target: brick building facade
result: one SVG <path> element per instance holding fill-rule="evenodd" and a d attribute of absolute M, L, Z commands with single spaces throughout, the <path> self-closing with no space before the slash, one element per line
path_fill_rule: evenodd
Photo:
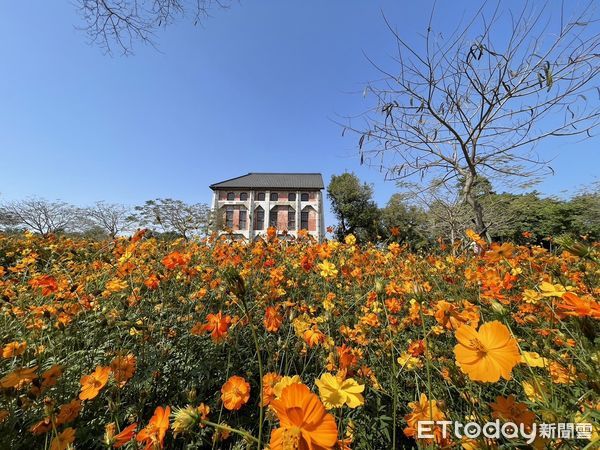
<path fill-rule="evenodd" d="M 325 234 L 322 190 L 324 186 L 321 174 L 315 173 L 250 173 L 246 175 L 216 183 L 209 186 L 213 191 L 212 209 L 216 212 L 220 229 L 231 230 L 235 237 L 250 240 L 266 235 L 267 229 L 271 226 L 275 227 L 279 233 L 297 236 L 298 230 L 303 229 L 320 241 Z"/>

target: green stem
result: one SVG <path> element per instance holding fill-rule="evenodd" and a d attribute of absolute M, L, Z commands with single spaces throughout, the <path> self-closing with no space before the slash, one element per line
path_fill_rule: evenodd
<path fill-rule="evenodd" d="M 427 381 L 428 397 L 428 401 L 430 413 L 430 420 L 433 420 L 433 413 L 432 396 L 431 389 L 432 383 L 431 379 L 430 362 L 430 358 L 427 337 L 428 336 L 425 325 L 425 320 L 423 312 L 423 302 L 421 302 L 419 310 L 422 324 L 423 338 L 425 348 L 426 364 Z"/>
<path fill-rule="evenodd" d="M 390 341 L 391 349 L 391 354 L 392 370 L 391 374 L 392 396 L 393 409 L 392 410 L 392 449 L 396 450 L 396 443 L 397 409 L 397 382 L 396 361 L 394 351 L 395 347 L 394 345 L 393 336 L 391 332 L 391 327 L 389 319 L 388 311 L 384 301 L 381 302 L 383 306 L 386 317 L 388 332 L 388 336 Z"/>
<path fill-rule="evenodd" d="M 263 387 L 263 368 L 260 345 L 259 344 L 256 330 L 249 313 L 244 293 L 242 297 L 242 303 L 246 317 L 248 318 L 251 331 L 257 354 L 257 360 L 259 372 L 259 388 L 260 394 L 259 417 L 259 424 L 258 439 L 256 439 L 257 445 L 257 449 L 261 450 L 264 415 Z"/>
<path fill-rule="evenodd" d="M 210 426 L 216 429 L 219 429 L 231 432 L 239 435 L 248 440 L 255 442 L 260 445 L 259 440 L 250 434 L 248 432 L 233 428 L 223 424 L 218 424 L 207 420 L 201 419 L 200 422 L 205 425 Z"/>

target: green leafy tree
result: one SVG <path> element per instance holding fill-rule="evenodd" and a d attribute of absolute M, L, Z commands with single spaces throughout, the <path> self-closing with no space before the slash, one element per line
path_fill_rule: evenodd
<path fill-rule="evenodd" d="M 406 194 L 397 193 L 392 195 L 385 207 L 381 211 L 381 216 L 385 234 L 390 238 L 399 242 L 408 244 L 412 247 L 417 248 L 421 247 L 427 242 L 426 227 L 426 213 L 420 208 L 414 205 L 409 205 L 406 200 Z"/>
<path fill-rule="evenodd" d="M 346 173 L 339 175 L 333 175 L 327 189 L 327 193 L 330 200 L 332 210 L 338 221 L 335 233 L 336 238 L 342 239 L 349 234 L 354 234 L 360 242 L 375 241 L 379 238 L 381 230 L 381 213 L 373 198 L 373 190 L 371 186 L 365 183 L 361 183 L 358 177 L 353 173 Z"/>

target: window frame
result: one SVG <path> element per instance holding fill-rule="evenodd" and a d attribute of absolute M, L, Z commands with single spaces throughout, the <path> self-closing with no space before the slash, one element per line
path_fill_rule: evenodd
<path fill-rule="evenodd" d="M 309 228 L 309 223 L 310 211 L 301 211 L 301 218 L 300 223 L 301 221 L 300 228 L 302 230 L 308 230 Z"/>
<path fill-rule="evenodd" d="M 309 201 L 310 199 L 310 194 L 306 192 L 302 192 L 304 193 L 301 193 L 301 201 Z"/>
<path fill-rule="evenodd" d="M 235 199 L 235 193 L 233 192 L 227 192 L 226 196 L 226 200 L 229 201 L 234 201 Z"/>
<path fill-rule="evenodd" d="M 265 201 L 266 199 L 266 193 L 264 192 L 258 192 L 257 195 L 257 201 Z M 262 199 L 261 197 L 262 195 Z"/>
<path fill-rule="evenodd" d="M 295 192 L 292 192 L 288 193 L 288 201 L 296 201 L 297 197 Z"/>
<path fill-rule="evenodd" d="M 296 229 L 296 212 L 294 209 L 290 208 L 288 210 L 288 230 L 291 231 L 295 231 Z"/>
<path fill-rule="evenodd" d="M 255 218 L 254 216 L 255 228 L 257 230 L 264 230 L 265 216 L 265 212 L 263 208 L 259 206 L 259 207 L 255 209 Z"/>
<path fill-rule="evenodd" d="M 233 228 L 234 208 L 230 206 L 226 207 L 225 216 L 225 226 L 228 228 L 234 229 Z"/>
<path fill-rule="evenodd" d="M 248 193 L 246 192 L 241 192 L 239 197 L 240 201 L 247 201 L 248 197 Z"/>
<path fill-rule="evenodd" d="M 269 212 L 269 227 L 272 227 L 277 228 L 278 224 L 278 212 L 279 212 L 277 207 L 273 207 Z M 273 222 L 273 218 L 274 216 L 274 220 Z"/>
<path fill-rule="evenodd" d="M 242 209 L 240 209 L 239 213 L 238 222 L 238 226 L 240 230 L 245 230 L 247 226 L 247 217 L 248 215 L 246 210 Z"/>
<path fill-rule="evenodd" d="M 277 192 L 270 192 L 270 196 L 269 197 L 270 201 L 279 201 L 279 197 Z"/>

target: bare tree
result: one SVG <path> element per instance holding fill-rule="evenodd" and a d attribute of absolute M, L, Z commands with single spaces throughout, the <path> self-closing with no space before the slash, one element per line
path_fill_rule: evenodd
<path fill-rule="evenodd" d="M 1 213 L 8 225 L 15 226 L 21 226 L 45 236 L 53 233 L 69 231 L 76 225 L 79 214 L 78 209 L 66 203 L 58 201 L 50 202 L 44 199 L 35 198 L 25 200 L 9 202 L 0 206 Z"/>
<path fill-rule="evenodd" d="M 433 30 L 435 11 L 431 14 L 422 49 L 411 45 L 388 25 L 397 42 L 398 52 L 393 72 L 377 67 L 384 75 L 383 80 L 369 84 L 364 92 L 375 95 L 376 105 L 364 114 L 366 127 L 355 127 L 350 123 L 348 128 L 360 134 L 359 145 L 362 163 L 382 165 L 387 177 L 412 186 L 461 186 L 460 198 L 473 212 L 477 232 L 486 231 L 482 205 L 473 190 L 479 177 L 506 183 L 522 180 L 530 181 L 552 171 L 545 158 L 540 158 L 535 145 L 549 137 L 573 136 L 588 137 L 600 121 L 598 77 L 600 70 L 600 32 L 593 0 L 567 20 L 561 9 L 559 18 L 552 20 L 549 2 L 536 12 L 539 3 L 525 2 L 520 12 L 504 14 L 500 11 L 501 1 L 494 6 L 486 2 L 468 22 L 459 25 L 451 35 L 445 36 Z M 502 27 L 502 34 L 495 34 Z"/>
<path fill-rule="evenodd" d="M 168 25 L 185 16 L 191 17 L 194 24 L 207 17 L 214 8 L 227 8 L 230 0 L 76 0 L 81 15 L 86 24 L 84 28 L 93 43 L 97 43 L 109 53 L 115 45 L 125 54 L 131 53 L 135 41 L 152 44 L 155 31 L 160 28 Z"/>
<path fill-rule="evenodd" d="M 164 232 L 169 233 L 175 233 L 187 240 L 194 235 L 208 235 L 211 218 L 211 211 L 209 206 L 205 204 L 186 204 L 182 200 L 166 199 L 158 199 L 146 201 L 144 205 L 135 207 L 136 213 L 133 218 L 140 226 L 148 226 L 152 228 L 158 228 Z"/>
<path fill-rule="evenodd" d="M 120 204 L 112 204 L 101 201 L 94 204 L 95 205 L 84 209 L 84 213 L 87 220 L 91 225 L 103 230 L 108 234 L 111 239 L 114 239 L 117 235 L 125 230 L 128 224 L 128 220 L 131 215 L 131 210 L 127 206 Z"/>

